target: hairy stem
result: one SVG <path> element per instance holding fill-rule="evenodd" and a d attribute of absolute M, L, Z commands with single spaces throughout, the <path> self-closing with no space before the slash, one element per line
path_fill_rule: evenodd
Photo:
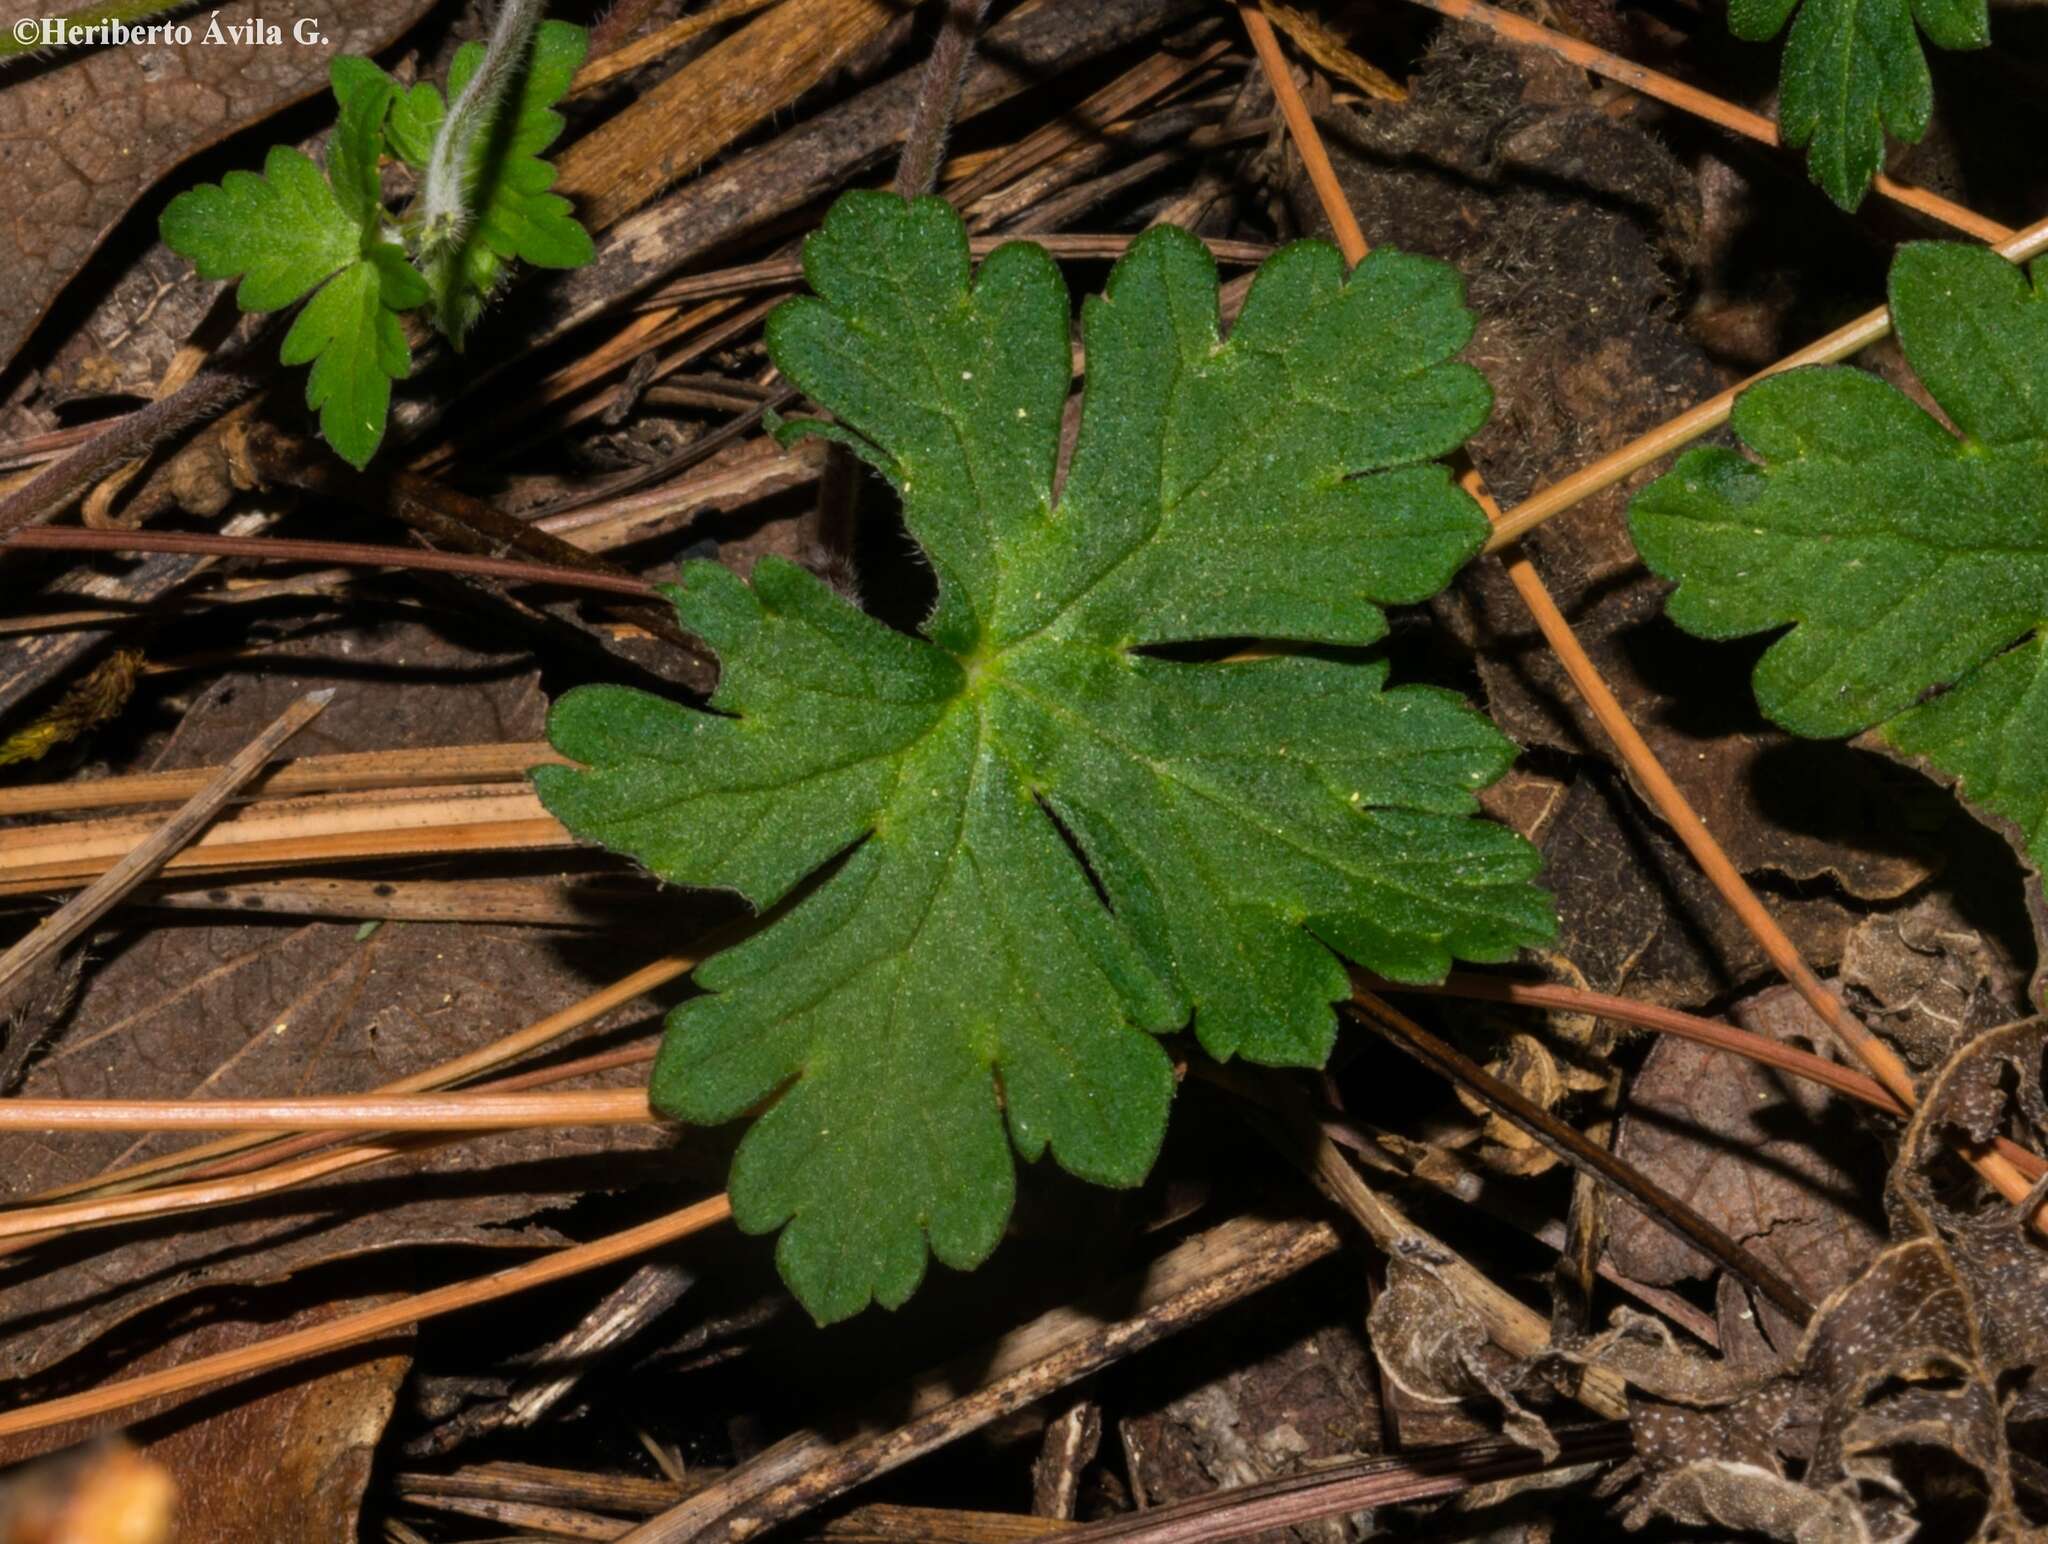
<path fill-rule="evenodd" d="M 492 133 L 509 90 L 525 60 L 535 30 L 545 10 L 545 0 L 504 0 L 488 41 L 484 59 L 448 107 L 431 150 L 423 178 L 418 206 L 420 254 L 429 259 L 459 249 L 475 220 L 474 195 Z"/>
<path fill-rule="evenodd" d="M 894 184 L 895 192 L 908 199 L 930 193 L 935 188 L 949 132 L 956 112 L 978 29 L 989 0 L 949 0 L 919 89 Z"/>
<path fill-rule="evenodd" d="M 29 526 L 45 524 L 63 512 L 78 495 L 110 471 L 153 450 L 175 436 L 218 415 L 255 389 L 260 377 L 238 369 L 218 368 L 204 372 L 180 389 L 114 421 L 108 428 L 0 500 L 0 537 Z"/>

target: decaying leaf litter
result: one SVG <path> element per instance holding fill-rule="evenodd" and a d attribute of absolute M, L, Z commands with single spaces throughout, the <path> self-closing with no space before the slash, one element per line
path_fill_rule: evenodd
<path fill-rule="evenodd" d="M 1862 746 L 1790 739 L 1755 710 L 1745 654 L 1679 635 L 1627 537 L 1621 489 L 1542 528 L 1535 557 L 1638 726 L 1803 953 L 1928 1079 L 1911 1133 L 1768 1070 L 1625 1036 L 1616 1021 L 1430 1003 L 1427 1016 L 1472 1054 L 1770 1257 L 1816 1310 L 1804 1330 L 1557 1165 L 1548 1150 L 1350 1030 L 1320 1084 L 1218 1085 L 1192 1052 L 1164 1150 L 1139 1190 L 1101 1193 L 1031 1164 L 993 1264 L 970 1276 L 934 1271 L 905 1310 L 820 1332 L 790 1306 L 758 1240 L 701 1232 L 657 1256 L 687 1279 L 636 1298 L 626 1265 L 145 1416 L 132 1433 L 184 1488 L 219 1494 L 196 1526 L 239 1537 L 236 1471 L 206 1468 L 274 1383 L 327 1390 L 333 1463 L 283 1464 L 301 1537 L 622 1537 L 634 1516 L 671 1513 L 644 1537 L 738 1537 L 761 1519 L 857 1538 L 1023 1537 L 1076 1518 L 1125 1533 L 1149 1509 L 1274 1481 L 1307 1487 L 1275 1536 L 1356 1537 L 1365 1524 L 1346 1459 L 1468 1442 L 1464 1500 L 1405 1515 L 1427 1534 L 1703 1525 L 1813 1538 L 2008 1535 L 2041 1516 L 2037 1247 L 1971 1189 L 1949 1146 L 1999 1136 L 2043 1150 L 2038 1037 L 2022 1026 L 2036 951 L 2025 871 L 1937 785 Z M 853 563 L 821 550 L 814 456 L 790 479 L 751 472 L 780 458 L 730 401 L 770 389 L 754 293 L 663 297 L 659 287 L 721 265 L 784 259 L 838 191 L 887 179 L 933 35 L 882 6 L 785 0 L 570 103 L 570 189 L 604 235 L 592 268 L 508 293 L 454 370 L 430 368 L 396 420 L 441 484 L 528 518 L 667 489 L 671 524 L 613 560 L 665 582 L 680 558 L 791 558 L 908 628 L 930 605 L 882 486 L 858 486 Z M 1828 214 L 1797 168 L 1549 59 L 1402 11 L 1329 5 L 1282 20 L 1345 197 L 1372 244 L 1446 259 L 1462 272 L 1494 409 L 1471 454 L 1504 504 L 1547 486 L 1876 299 L 1896 241 L 1946 234 L 1866 202 L 1857 220 Z M 384 920 L 240 876 L 184 899 L 263 918 L 133 905 L 13 1008 L 10 1045 L 32 1044 L 19 1094 L 162 1098 L 365 1091 L 504 1034 L 732 921 L 729 902 L 652 885 L 602 856 L 494 857 L 486 841 L 454 854 L 305 870 L 427 895 L 446 919 Z M 105 642 L 143 649 L 131 705 L 13 783 L 217 765 L 306 689 L 341 688 L 297 755 L 536 741 L 542 700 L 664 652 L 588 608 L 498 583 L 143 558 L 128 563 L 10 554 L 9 729 L 34 720 Z M 214 1213 L 162 1217 L 12 1250 L 15 1404 L 90 1387 L 490 1269 L 493 1255 L 600 1236 L 717 1189 L 729 1133 L 591 1128 L 465 1142 Z M 1136 232 L 1163 218 L 1220 241 L 1276 243 L 1323 221 L 1236 15 L 1136 3 L 1089 17 L 997 8 L 969 71 L 946 179 L 976 232 Z M 1467 693 L 1524 749 L 1486 804 L 1541 851 L 1561 929 L 1522 969 L 1827 1049 L 1825 1028 L 1785 992 L 1609 748 L 1485 558 L 1434 606 L 1393 612 L 1393 678 Z M 322 480 L 289 389 L 158 454 L 114 518 L 403 542 L 393 499 Z M 206 310 L 149 303 L 173 287 L 138 215 L 116 276 L 63 288 L 7 381 L 6 439 L 33 458 L 162 373 Z M 2038 216 L 2046 189 L 2012 151 L 2040 41 L 2016 20 L 1989 55 L 1938 57 L 1935 128 L 1892 167 L 2017 228 Z M 1720 22 L 1574 10 L 1537 17 L 1761 108 L 1773 70 Z M 111 1135 L 26 1138 L 15 1198 L 183 1145 Z M 1314 1134 L 1399 1211 L 1328 1210 L 1288 1163 Z M 1470 1488 L 1497 1430 L 1563 1462 L 1562 1483 L 1512 1496 Z M 554 1059 L 650 1048 L 674 984 L 602 1018 Z M 522 409 L 518 446 L 488 432 L 510 370 L 602 395 Z M 431 76 L 482 18 L 434 14 L 383 61 Z M 1627 1379 L 1633 1465 L 1582 1474 L 1583 1424 L 1620 1414 Z M 566 1398 L 516 1415 L 555 1343 L 596 1348 Z M 711 104 L 633 161 L 631 105 L 688 99 Z M 465 883 L 523 895 L 541 928 L 465 914 Z M 1345 67 L 1343 48 L 1392 72 L 1399 101 Z M 674 17 L 652 5 L 606 24 L 651 35 Z M 1398 1262 L 1323 1223 L 1348 1211 Z M 1104 266 L 1063 264 L 1076 295 L 1100 289 Z M 1139 1349 L 1186 1324 L 1183 1355 Z M 1862 361 L 1913 390 L 1899 355 Z"/>

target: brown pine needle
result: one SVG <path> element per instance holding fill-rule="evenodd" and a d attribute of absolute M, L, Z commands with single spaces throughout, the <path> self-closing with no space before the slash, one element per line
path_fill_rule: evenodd
<path fill-rule="evenodd" d="M 255 1174 L 49 1207 L 0 1211 L 0 1239 L 37 1242 L 64 1232 L 141 1218 L 152 1219 L 264 1197 L 336 1173 L 397 1157 L 420 1153 L 433 1144 L 392 1142 L 339 1148 L 293 1163 L 273 1165 Z M 460 1139 L 444 1137 L 443 1143 Z"/>
<path fill-rule="evenodd" d="M 1517 545 L 1504 556 L 1509 576 L 1570 679 L 1638 783 L 1747 932 L 1841 1043 L 1908 1109 L 1917 1106 L 1917 1091 L 1903 1061 L 1822 984 L 1650 749 L 1576 637 L 1524 550 Z M 2015 1205 L 2028 1201 L 2031 1187 L 2017 1168 L 1994 1149 L 1964 1154 L 1985 1180 Z M 2048 1214 L 2036 1207 L 2030 1212 L 2035 1227 L 2048 1235 Z M 1481 499 L 1490 516 L 1496 512 L 1489 498 Z M 1468 491 L 1478 479 L 1476 470 L 1469 474 Z"/>
<path fill-rule="evenodd" d="M 454 573 L 647 598 L 657 594 L 654 585 L 625 575 L 515 559 L 467 555 L 413 547 L 262 537 L 237 537 L 202 533 L 108 530 L 45 526 L 16 529 L 0 541 L 0 547 L 38 550 L 169 553 L 361 567 Z"/>
<path fill-rule="evenodd" d="M 460 785 L 490 781 L 522 783 L 529 768 L 544 764 L 569 764 L 545 742 L 507 742 L 417 749 L 342 753 L 286 759 L 261 772 L 244 790 L 245 798 L 272 799 L 315 793 Z M 221 769 L 207 767 L 0 788 L 0 817 L 79 810 L 125 808 L 186 799 L 200 791 Z"/>
<path fill-rule="evenodd" d="M 228 1157 L 193 1170 L 195 1182 L 66 1203 L 0 1211 L 0 1255 L 76 1230 L 238 1203 L 287 1190 L 333 1174 L 404 1156 L 413 1156 L 463 1140 L 467 1133 L 348 1146 L 294 1163 L 281 1160 L 334 1144 L 339 1132 L 306 1133 L 236 1157 Z M 485 1091 L 505 1091 L 563 1081 L 622 1066 L 652 1062 L 657 1046 L 650 1042 L 487 1084 Z"/>
<path fill-rule="evenodd" d="M 1618 996 L 1548 983 L 1535 983 L 1454 971 L 1438 986 L 1397 983 L 1358 973 L 1370 990 L 1383 994 L 1420 993 L 1574 1012 L 1615 1019 L 1733 1054 L 1833 1089 L 1899 1119 L 1909 1118 L 1911 1112 L 1873 1078 L 1805 1051 L 1733 1025 Z M 2003 1136 L 1993 1145 L 2032 1182 L 2048 1173 L 2048 1162 Z"/>
<path fill-rule="evenodd" d="M 1225 1544 L 1364 1510 L 1438 1496 L 1455 1495 L 1519 1476 L 1626 1459 L 1634 1452 L 1627 1422 L 1613 1421 L 1555 1432 L 1561 1449 L 1555 1461 L 1508 1439 L 1489 1437 L 1450 1445 L 1421 1447 L 1406 1453 L 1315 1463 L 1296 1473 L 1234 1487 L 1088 1524 L 1059 1536 L 1069 1544 Z"/>
<path fill-rule="evenodd" d="M 1541 48 L 1582 68 L 1731 131 L 1774 147 L 1781 144 L 1777 126 L 1769 119 L 1651 69 L 1478 0 L 1410 0 L 1416 4 L 1453 19 L 1476 24 L 1518 43 Z M 1907 186 L 1879 173 L 1873 187 L 1882 196 L 1984 242 L 1994 244 L 2011 240 L 2013 231 L 1925 189 Z"/>
<path fill-rule="evenodd" d="M 1369 992 L 1358 992 L 1353 999 L 1361 1017 L 1396 1046 L 1472 1094 L 1568 1164 L 1620 1193 L 1653 1221 L 1712 1258 L 1753 1287 L 1801 1326 L 1810 1321 L 1814 1308 L 1792 1283 L 1673 1193 L 1656 1184 L 1641 1171 L 1596 1143 Z"/>
<path fill-rule="evenodd" d="M 1808 1052 L 1731 1025 L 1613 995 L 1544 983 L 1534 983 L 1453 971 L 1438 985 L 1411 985 L 1364 975 L 1363 979 L 1372 992 L 1383 994 L 1427 994 L 1565 1011 L 1610 1018 L 1706 1045 L 1821 1084 L 1898 1118 L 1907 1118 L 1911 1112 L 1873 1078 Z"/>
<path fill-rule="evenodd" d="M 644 1090 L 587 1090 L 542 1094 L 362 1095 L 312 1096 L 293 1099 L 127 1100 L 0 1099 L 0 1130 L 90 1130 L 365 1131 L 470 1131 L 565 1125 L 641 1124 L 655 1121 Z"/>
<path fill-rule="evenodd" d="M 241 751 L 148 838 L 129 851 L 0 958 L 0 1005 L 37 965 L 77 939 L 137 885 L 159 870 L 217 816 L 230 799 L 263 768 L 273 753 L 316 716 L 333 699 L 333 687 L 301 697 Z"/>
<path fill-rule="evenodd" d="M 1670 825 L 1727 904 L 1768 957 L 1847 1048 L 1908 1109 L 1917 1105 L 1916 1090 L 1901 1060 L 1824 987 L 1712 835 L 1640 735 L 1576 637 L 1525 553 L 1518 545 L 1504 559 L 1512 582 L 1565 670 L 1642 789 Z M 1280 54 L 1276 38 L 1248 0 L 1239 0 L 1239 10 L 1291 130 L 1297 137 L 1306 164 L 1329 166 L 1318 131 Z M 2048 1235 L 2048 1206 L 2031 1198 L 2032 1187 L 2018 1168 L 1994 1148 L 1963 1152 L 1982 1178 L 2014 1205 L 2026 1204 L 2031 1226 Z M 1356 265 L 1369 250 L 1336 178 L 1315 179 L 1311 176 L 1347 262 Z M 1480 472 L 1460 453 L 1459 481 L 1496 527 L 1496 542 L 1504 519 Z M 2040 232 L 2042 245 L 2048 245 L 2048 220 L 2017 235 L 2004 251 L 2006 256 Z M 1888 329 L 1887 313 L 1875 313 Z"/>
<path fill-rule="evenodd" d="M 1888 335 L 1892 327 L 1888 308 L 1880 306 L 1673 418 L 1526 499 L 1499 517 L 1485 550 L 1497 551 L 1520 539 L 1537 526 L 1613 486 L 1650 463 L 1675 452 L 1726 423 L 1739 394 L 1772 375 L 1800 367 L 1841 362 Z M 2027 226 L 1994 249 L 2009 261 L 2020 264 L 2048 250 L 2048 218 Z"/>
<path fill-rule="evenodd" d="M 1239 0 L 1238 12 L 1273 90 L 1295 146 L 1348 261 L 1355 264 L 1367 249 L 1367 243 L 1337 179 L 1336 174 L 1305 101 L 1296 87 L 1272 24 L 1256 0 Z"/>
<path fill-rule="evenodd" d="M 394 1330 L 551 1283 L 645 1253 L 730 1219 L 730 1204 L 723 1194 L 593 1242 L 556 1251 L 526 1264 L 441 1288 L 310 1328 L 266 1339 L 253 1345 L 0 1414 L 0 1438 L 95 1417 L 159 1397 L 234 1380 L 371 1340 Z"/>
<path fill-rule="evenodd" d="M 477 1050 L 379 1088 L 376 1094 L 395 1095 L 444 1089 L 502 1065 L 550 1043 L 694 968 L 695 956 L 675 955 L 660 958 L 572 1005 Z M 120 1194 L 165 1179 L 202 1172 L 201 1165 L 263 1145 L 263 1137 L 233 1137 L 168 1154 L 87 1180 L 43 1191 L 28 1199 L 44 1204 L 84 1195 Z"/>

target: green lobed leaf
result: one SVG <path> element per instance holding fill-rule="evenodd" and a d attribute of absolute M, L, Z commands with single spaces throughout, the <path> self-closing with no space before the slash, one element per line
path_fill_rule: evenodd
<path fill-rule="evenodd" d="M 1692 632 L 1723 638 L 1790 626 L 1757 665 L 1754 685 L 1761 708 L 1783 726 L 1809 736 L 1843 736 L 1875 726 L 1892 745 L 1957 779 L 1965 798 L 2017 827 L 2032 862 L 2048 859 L 2048 692 L 2042 684 L 2040 631 L 2048 614 L 2048 292 L 2014 265 L 1979 247 L 1924 242 L 1901 248 L 1890 274 L 1890 306 L 1904 355 L 1958 434 L 1879 378 L 1846 368 L 1806 369 L 1770 378 L 1739 397 L 1731 422 L 1756 461 L 1724 449 L 1694 449 L 1634 500 L 1630 516 L 1638 547 L 1653 570 L 1678 582 L 1669 614 Z"/>
<path fill-rule="evenodd" d="M 274 146 L 268 153 L 263 174 L 230 170 L 219 184 L 204 184 L 181 193 L 169 202 L 160 220 L 160 236 L 206 279 L 241 279 L 236 300 L 244 311 L 275 311 L 293 303 L 358 258 L 363 232 L 337 199 L 326 177 L 307 156 L 288 146 Z"/>
<path fill-rule="evenodd" d="M 437 319 L 457 346 L 502 278 L 506 263 L 517 259 L 542 268 L 566 269 L 581 266 L 594 258 L 594 245 L 566 199 L 550 191 L 557 173 L 543 157 L 566 125 L 553 106 L 567 93 L 588 49 L 585 30 L 567 23 L 548 19 L 535 30 L 531 59 L 471 197 L 477 220 L 463 242 L 436 265 Z M 424 82 L 397 96 L 384 131 L 390 151 L 415 169 L 424 168 L 447 107 L 441 91 Z M 482 44 L 470 43 L 459 49 L 451 65 L 447 92 L 457 95 L 486 57 Z"/>
<path fill-rule="evenodd" d="M 1312 644 L 1364 644 L 1385 633 L 1382 605 L 1431 595 L 1481 546 L 1487 524 L 1434 458 L 1464 441 L 1490 411 L 1484 379 L 1452 358 L 1472 330 L 1454 273 L 1440 263 L 1383 250 L 1346 277 L 1334 248 L 1303 242 L 1268 260 L 1228 340 L 1218 334 L 1216 269 L 1201 242 L 1171 227 L 1146 233 L 1083 311 L 1088 379 L 1078 447 L 1058 500 L 1053 487 L 1070 372 L 1068 296 L 1040 247 L 1003 246 L 972 274 L 964 228 L 944 202 L 848 193 L 804 248 L 811 289 L 770 318 L 772 358 L 899 490 L 907 526 L 938 576 L 938 603 L 918 638 L 871 620 L 802 568 L 767 557 L 747 585 L 715 563 L 690 563 L 671 598 L 723 666 L 708 712 L 612 687 L 571 691 L 550 715 L 552 743 L 588 769 L 538 768 L 540 797 L 574 832 L 631 854 L 669 881 L 733 889 L 764 910 L 815 884 L 754 937 L 698 969 L 703 994 L 674 1012 L 652 1082 L 656 1106 L 689 1122 L 725 1122 L 773 1100 L 740 1144 L 730 1189 L 741 1227 L 775 1231 L 783 1275 L 820 1321 L 907 1299 L 932 1255 L 960 1269 L 984 1260 L 1001 1236 L 1015 1187 L 1010 1147 L 1105 1185 L 1137 1184 L 1157 1154 L 1174 1081 L 1155 1036 L 1189 1024 L 1209 1052 L 1280 1065 L 1320 1065 L 1350 985 L 1340 955 L 1402 980 L 1438 979 L 1454 957 L 1499 961 L 1552 931 L 1532 848 L 1476 814 L 1475 792 L 1506 770 L 1513 748 L 1451 692 L 1386 686 L 1383 663 L 1310 654 L 1196 664 L 1145 647 L 1254 636 Z"/>
<path fill-rule="evenodd" d="M 290 146 L 272 147 L 262 175 L 231 171 L 219 185 L 202 185 L 173 198 L 160 219 L 161 235 L 207 279 L 241 278 L 236 300 L 244 311 L 278 310 L 316 291 L 284 338 L 279 357 L 287 365 L 308 364 L 307 405 L 319 412 L 323 434 L 336 451 L 360 469 L 382 441 L 393 379 L 409 374 L 410 355 L 396 312 L 425 302 L 427 286 L 400 249 L 381 238 L 385 222 L 379 174 L 385 119 L 398 91 L 390 77 L 366 59 L 334 60 L 330 73 L 341 110 L 328 146 L 326 174 Z"/>
<path fill-rule="evenodd" d="M 1932 83 L 1914 23 L 1938 46 L 1949 49 L 1976 49 L 1989 45 L 1987 0 L 1730 0 L 1729 25 L 1736 37 L 1758 42 L 1776 35 L 1797 8 L 1782 62 L 1779 126 L 1785 144 L 1808 150 L 1810 175 L 1839 206 L 1853 211 L 1884 164 L 1886 135 L 1916 143 L 1926 131 L 1932 107 Z"/>
<path fill-rule="evenodd" d="M 287 365 L 311 363 L 306 392 L 307 406 L 318 411 L 323 435 L 336 452 L 359 469 L 366 466 L 381 442 L 388 415 L 392 381 L 410 374 L 410 351 L 397 313 L 425 301 L 426 285 L 397 247 L 382 243 L 324 285 L 295 320 L 282 345 L 279 358 Z"/>

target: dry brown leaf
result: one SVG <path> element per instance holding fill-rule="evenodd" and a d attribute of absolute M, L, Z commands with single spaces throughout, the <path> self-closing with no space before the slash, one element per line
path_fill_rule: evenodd
<path fill-rule="evenodd" d="M 412 1362 L 407 1334 L 329 1363 L 179 1410 L 173 1398 L 119 1418 L 144 1444 L 141 1452 L 117 1446 L 133 1464 L 144 1464 L 164 1491 L 166 1527 L 160 1538 L 207 1544 L 273 1544 L 354 1538 L 375 1452 Z M 280 1323 L 264 1318 L 226 1319 L 152 1347 L 130 1370 L 154 1370 L 196 1357 L 238 1349 L 277 1333 L 311 1327 L 347 1312 L 368 1310 L 389 1298 L 360 1298 L 301 1310 Z M 4 1444 L 6 1458 L 78 1442 L 109 1420 L 69 1423 Z M 150 1536 L 135 1531 L 82 1531 L 52 1536 L 41 1544 L 146 1544 Z M 9 1533 L 0 1525 L 3 1544 L 34 1544 Z"/>
<path fill-rule="evenodd" d="M 175 1538 L 195 1544 L 257 1544 L 353 1538 L 373 1455 L 411 1365 L 410 1330 L 282 1376 L 230 1390 L 193 1404 L 189 1395 L 165 1395 L 119 1413 L 65 1423 L 0 1441 L 0 1464 L 64 1450 L 124 1429 L 174 1490 Z M 138 1374 L 160 1371 L 200 1357 L 239 1350 L 277 1334 L 308 1328 L 388 1302 L 390 1298 L 344 1291 L 336 1300 L 279 1304 L 277 1294 L 223 1305 L 221 1312 L 195 1325 L 174 1326 L 158 1335 L 123 1370 Z"/>
<path fill-rule="evenodd" d="M 1872 1187 L 1864 1182 L 1881 1161 L 1870 1134 L 1842 1099 L 1782 1073 L 1668 1036 L 1653 1046 L 1631 1088 L 1617 1143 L 1618 1154 L 1777 1269 L 1812 1301 L 1819 1301 L 1869 1261 L 1884 1244 Z M 1715 1268 L 1709 1258 L 1628 1207 L 1619 1207 L 1611 1215 L 1610 1258 L 1623 1273 L 1660 1285 L 1711 1275 Z M 1733 1018 L 1756 1033 L 1812 1047 L 1826 1044 L 1824 1029 L 1790 988 L 1773 988 L 1737 1008 Z M 1781 1318 L 1767 1318 L 1774 1342 L 1788 1350 L 1798 1336 Z"/>
<path fill-rule="evenodd" d="M 31 1073 L 23 1094 L 63 1097 L 244 1097 L 367 1090 L 476 1048 L 615 977 L 620 951 L 652 943 L 451 924 L 388 924 L 360 943 L 353 925 L 160 927 L 113 947 L 92 968 L 77 1011 Z M 51 1368 L 142 1311 L 209 1288 L 279 1279 L 322 1262 L 431 1243 L 533 1248 L 574 1242 L 544 1222 L 520 1223 L 585 1194 L 683 1174 L 655 1128 L 619 1127 L 496 1134 L 304 1187 L 265 1202 L 199 1212 L 154 1226 L 99 1230 L 0 1259 L 0 1378 L 19 1379 Z M 176 1138 L 73 1132 L 59 1139 L 12 1132 L 0 1140 L 6 1200 L 92 1177 L 108 1166 L 188 1145 Z M 645 1075 L 626 1068 L 603 1086 L 629 1086 Z M 635 1022 L 644 1010 L 624 1010 L 609 1022 Z"/>
<path fill-rule="evenodd" d="M 265 1392 L 235 1391 L 194 1422 L 172 1421 L 168 1433 L 148 1443 L 147 1454 L 167 1468 L 179 1489 L 179 1537 L 208 1544 L 274 1544 L 283 1540 L 341 1540 L 354 1537 L 376 1450 L 412 1364 L 409 1345 L 393 1349 L 387 1340 L 384 1355 L 361 1353 L 313 1376 L 300 1376 Z M 364 1299 L 300 1315 L 291 1327 L 309 1327 L 343 1312 L 373 1309 L 386 1299 Z M 239 1344 L 278 1333 L 277 1325 L 245 1326 Z M 225 1348 L 180 1347 L 180 1359 Z"/>
<path fill-rule="evenodd" d="M 1505 1048 L 1488 1063 L 1486 1071 L 1503 1080 L 1546 1111 L 1554 1111 L 1574 1094 L 1595 1091 L 1605 1086 L 1607 1079 L 1599 1072 L 1558 1057 L 1541 1038 L 1519 1030 L 1507 1035 Z M 1523 1177 L 1544 1173 L 1560 1161 L 1554 1151 L 1461 1086 L 1454 1091 L 1468 1110 L 1481 1119 L 1485 1142 L 1476 1155 L 1497 1172 Z"/>
<path fill-rule="evenodd" d="M 329 60 L 342 53 L 370 54 L 386 46 L 429 8 L 426 0 L 352 0 L 319 16 L 319 43 L 292 42 L 290 28 L 300 9 L 281 0 L 237 0 L 189 19 L 195 41 L 188 45 L 83 48 L 0 79 L 0 156 L 12 192 L 0 212 L 0 368 L 10 361 L 53 300 L 141 195 L 186 158 L 289 104 L 326 89 Z M 262 20 L 282 28 L 286 41 L 273 46 L 206 43 L 207 24 L 215 14 L 222 28 Z M 62 12 L 39 0 L 0 0 L 0 30 L 20 20 Z"/>

